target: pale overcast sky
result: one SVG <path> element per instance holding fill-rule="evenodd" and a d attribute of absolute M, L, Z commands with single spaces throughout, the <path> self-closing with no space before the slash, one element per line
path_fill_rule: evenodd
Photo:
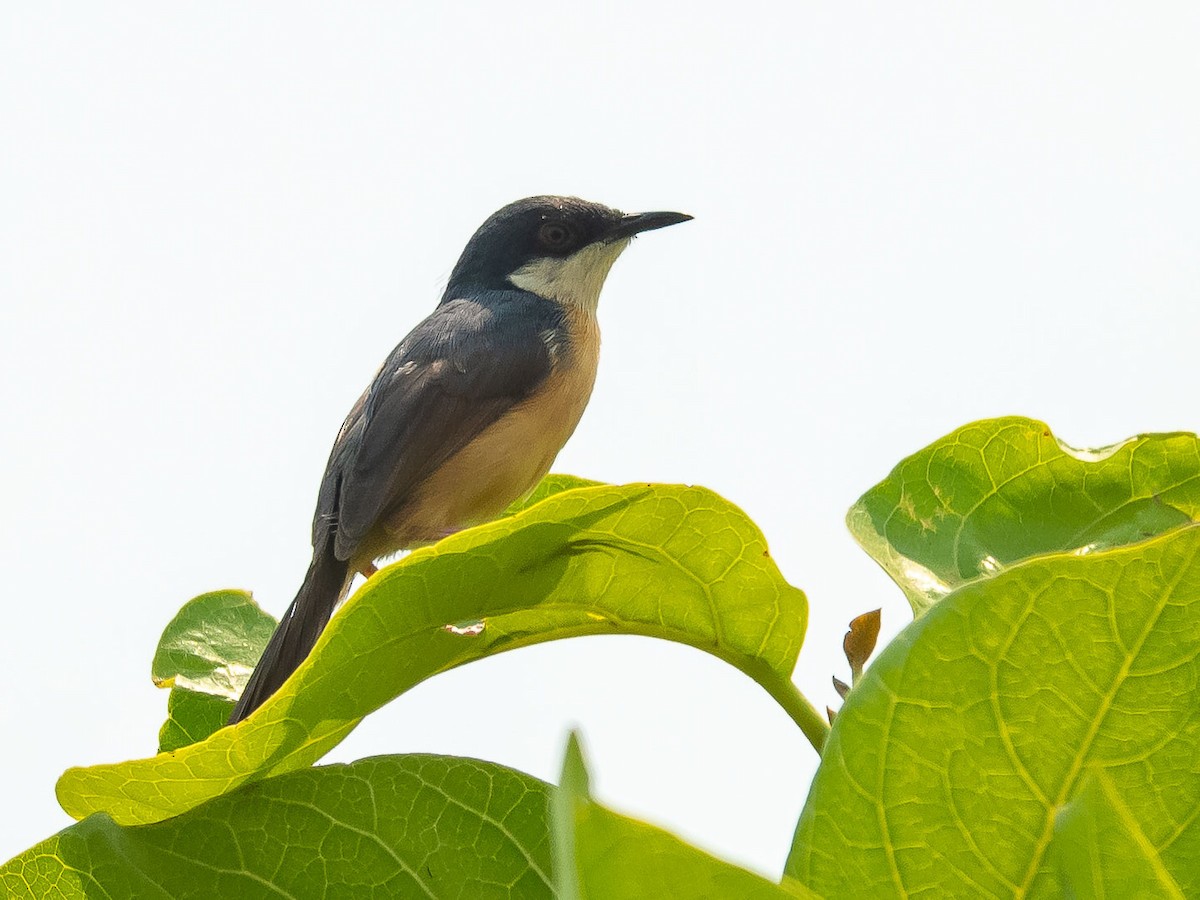
<path fill-rule="evenodd" d="M 391 347 L 429 310 L 467 237 L 497 206 L 530 193 L 571 193 L 626 209 L 682 209 L 696 221 L 640 239 L 615 266 L 600 304 L 605 343 L 595 396 L 555 469 L 613 482 L 654 480 L 706 484 L 738 503 L 762 526 L 785 576 L 808 592 L 813 613 L 796 679 L 818 705 L 835 702 L 828 676 L 845 673 L 840 637 L 852 615 L 882 605 L 888 635 L 910 616 L 900 593 L 848 537 L 844 511 L 902 457 L 969 420 L 1015 412 L 1042 418 L 1073 445 L 1107 444 L 1136 432 L 1200 428 L 1196 355 L 1200 292 L 1200 8 L 1188 3 L 635 3 L 606 4 L 7 3 L 0 14 L 0 414 L 8 500 L 0 528 L 6 573 L 0 861 L 68 824 L 52 793 L 64 767 L 151 754 L 167 697 L 149 684 L 149 662 L 162 627 L 188 597 L 218 587 L 247 587 L 275 615 L 284 610 L 307 567 L 310 514 L 328 450 L 343 416 Z M 567 727 L 583 729 L 602 801 L 669 827 L 704 847 L 772 875 L 779 872 L 817 759 L 789 718 L 745 676 L 700 652 L 646 639 L 595 638 L 525 649 L 435 678 L 369 719 L 330 760 L 412 750 L 478 756 L 554 779 Z"/>

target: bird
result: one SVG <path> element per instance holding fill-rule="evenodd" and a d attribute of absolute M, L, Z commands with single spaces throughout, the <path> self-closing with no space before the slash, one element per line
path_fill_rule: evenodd
<path fill-rule="evenodd" d="M 636 235 L 691 220 L 689 214 L 661 211 L 630 214 L 579 198 L 547 195 L 520 199 L 491 214 L 468 241 L 434 310 L 394 348 L 344 420 L 332 448 L 320 485 L 312 527 L 312 558 L 301 587 L 279 623 L 229 717 L 229 725 L 242 721 L 278 690 L 310 652 L 358 572 L 370 577 L 378 560 L 402 550 L 427 545 L 464 528 L 491 520 L 536 487 L 578 424 L 592 393 L 599 353 L 598 299 L 611 266 Z"/>

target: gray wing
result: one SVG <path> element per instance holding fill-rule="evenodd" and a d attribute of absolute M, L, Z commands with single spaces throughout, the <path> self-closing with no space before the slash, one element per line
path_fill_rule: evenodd
<path fill-rule="evenodd" d="M 376 377 L 347 418 L 335 443 L 323 481 L 313 528 L 314 546 L 319 547 L 332 535 L 337 559 L 348 560 L 386 511 L 398 507 L 425 478 L 476 435 L 536 389 L 552 370 L 544 332 L 561 328 L 561 314 L 555 304 L 525 295 L 504 294 L 481 300 L 453 300 L 441 305 L 392 352 Z"/>

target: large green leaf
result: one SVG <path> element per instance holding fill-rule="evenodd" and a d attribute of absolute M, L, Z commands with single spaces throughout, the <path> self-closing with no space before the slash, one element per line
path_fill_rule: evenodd
<path fill-rule="evenodd" d="M 168 701 L 168 717 L 159 734 L 159 752 L 168 752 L 203 740 L 224 726 L 234 705 L 278 622 L 260 608 L 247 591 L 225 590 L 202 594 L 185 604 L 163 632 L 152 665 L 152 678 L 157 686 L 172 688 Z M 543 479 L 532 493 L 511 506 L 504 514 L 510 516 L 564 490 L 595 486 L 600 483 L 571 475 L 551 475 Z"/>
<path fill-rule="evenodd" d="M 531 777 L 491 763 L 445 757 L 413 755 L 382 757 L 295 772 L 247 786 L 168 821 L 146 826 L 122 827 L 98 813 L 48 839 L 0 868 L 0 885 L 11 900 L 57 898 L 277 898 L 281 897 L 552 898 L 551 855 L 546 817 L 548 786 Z"/>
<path fill-rule="evenodd" d="M 1090 775 L 1078 795 L 1059 813 L 1050 852 L 1057 865 L 1068 897 L 1097 900 L 1142 897 L 1184 899 L 1179 883 L 1187 878 L 1186 873 L 1172 873 L 1153 842 L 1146 835 L 1134 809 L 1119 796 L 1111 781 L 1101 770 Z M 1192 778 L 1185 788 L 1190 790 L 1192 807 L 1180 830 L 1200 831 L 1200 779 Z M 1193 868 L 1199 863 L 1196 859 L 1180 860 L 1177 854 L 1172 861 Z M 1197 845 L 1194 833 L 1189 844 Z"/>
<path fill-rule="evenodd" d="M 226 590 L 203 594 L 185 604 L 164 630 L 152 663 L 152 679 L 157 686 L 171 688 L 168 704 L 168 717 L 159 734 L 159 751 L 166 752 L 202 740 L 223 726 L 276 625 L 275 619 L 261 610 L 248 593 L 243 591 Z"/>
<path fill-rule="evenodd" d="M 900 462 L 886 479 L 866 493 L 849 512 L 846 523 L 860 544 L 901 586 L 917 614 L 962 584 L 1037 555 L 1061 551 L 1090 552 L 1138 541 L 1200 518 L 1200 442 L 1195 435 L 1182 433 L 1143 435 L 1100 450 L 1076 450 L 1057 439 L 1043 422 L 1011 416 L 969 424 Z"/>
<path fill-rule="evenodd" d="M 711 652 L 757 679 L 821 740 L 820 717 L 796 692 L 790 678 L 804 634 L 807 612 L 805 596 L 783 580 L 758 529 L 733 505 L 703 488 L 637 485 L 624 487 L 598 486 L 559 493 L 509 518 L 464 532 L 413 553 L 370 580 L 333 619 L 310 656 L 284 688 L 239 726 L 222 729 L 204 741 L 154 758 L 66 771 L 57 788 L 61 804 L 74 817 L 105 811 L 122 824 L 152 822 L 179 813 L 246 782 L 309 765 L 347 734 L 361 717 L 433 674 L 504 650 L 574 635 L 622 633 L 670 638 Z"/>
<path fill-rule="evenodd" d="M 1139 544 L 1081 556 L 1066 554 L 1040 557 L 954 592 L 906 629 L 867 671 L 839 714 L 797 829 L 786 871 L 827 896 L 1056 896 L 1057 878 L 1048 853 L 1059 810 L 1075 798 L 1088 771 L 1103 770 L 1167 870 L 1179 873 L 1185 895 L 1200 896 L 1200 828 L 1195 827 L 1200 773 L 1200 527 L 1188 526 Z"/>
<path fill-rule="evenodd" d="M 553 792 L 552 819 L 555 876 L 558 900 L 660 900 L 667 897 L 676 900 L 791 900 L 816 896 L 791 879 L 780 885 L 707 854 L 663 830 L 605 809 L 591 801 L 588 776 L 576 735 L 570 735 L 559 788 Z"/>

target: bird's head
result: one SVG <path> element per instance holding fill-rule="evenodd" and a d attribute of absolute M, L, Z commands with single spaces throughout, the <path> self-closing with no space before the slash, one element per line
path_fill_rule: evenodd
<path fill-rule="evenodd" d="M 602 205 L 570 197 L 536 196 L 510 203 L 489 217 L 469 241 L 451 275 L 446 298 L 467 288 L 525 290 L 554 301 L 594 311 L 600 291 L 612 264 L 636 234 L 689 220 L 691 216 L 674 212 L 654 212 L 627 214 Z"/>

